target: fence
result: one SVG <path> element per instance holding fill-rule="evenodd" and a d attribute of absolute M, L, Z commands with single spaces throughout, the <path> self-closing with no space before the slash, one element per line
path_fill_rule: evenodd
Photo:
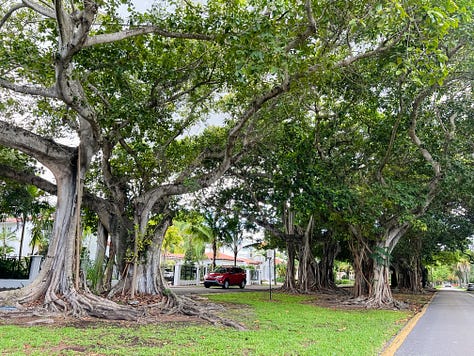
<path fill-rule="evenodd" d="M 200 285 L 204 278 L 204 276 L 208 271 L 209 266 L 194 266 L 182 264 L 177 264 L 174 266 L 173 281 L 173 286 Z M 261 284 L 261 280 L 262 272 L 259 270 L 254 270 L 250 269 L 246 271 L 248 284 Z"/>

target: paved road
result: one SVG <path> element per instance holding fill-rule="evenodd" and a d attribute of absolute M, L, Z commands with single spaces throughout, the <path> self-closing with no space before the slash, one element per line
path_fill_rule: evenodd
<path fill-rule="evenodd" d="M 225 289 L 218 287 L 205 288 L 205 287 L 201 285 L 199 286 L 170 286 L 170 288 L 174 293 L 178 295 L 199 294 L 223 293 L 234 292 L 239 292 L 243 293 L 248 292 L 253 292 L 257 291 L 269 293 L 269 285 L 248 285 L 243 289 L 241 289 L 237 286 L 232 286 L 228 289 Z M 272 291 L 276 287 L 272 286 Z"/>
<path fill-rule="evenodd" d="M 474 293 L 470 293 L 460 290 L 445 288 L 438 292 L 424 314 L 417 323 L 395 354 L 398 356 L 441 356 L 474 355 Z"/>

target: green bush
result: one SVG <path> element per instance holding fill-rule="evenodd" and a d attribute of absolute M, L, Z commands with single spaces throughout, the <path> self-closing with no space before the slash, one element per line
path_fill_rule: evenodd
<path fill-rule="evenodd" d="M 16 258 L 8 257 L 2 256 L 4 257 L 0 257 L 0 279 L 28 279 L 29 275 L 30 263 L 30 258 L 26 257 L 19 260 Z"/>
<path fill-rule="evenodd" d="M 336 279 L 336 284 L 339 285 L 353 285 L 354 281 L 347 279 L 338 279 L 337 281 Z"/>

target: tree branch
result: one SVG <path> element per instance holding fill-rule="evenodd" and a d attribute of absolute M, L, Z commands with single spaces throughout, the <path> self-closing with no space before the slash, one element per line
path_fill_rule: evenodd
<path fill-rule="evenodd" d="M 9 9 L 0 21 L 0 29 L 4 25 L 7 20 L 12 16 L 14 12 L 22 8 L 29 8 L 48 18 L 55 18 L 55 14 L 53 10 L 49 9 L 34 2 L 29 0 L 23 0 L 21 3 L 15 4 Z"/>
<path fill-rule="evenodd" d="M 304 32 L 299 35 L 293 40 L 285 46 L 285 51 L 288 52 L 292 49 L 296 48 L 300 44 L 306 39 L 310 36 L 316 32 L 317 28 L 316 20 L 314 18 L 313 14 L 310 0 L 305 0 L 305 8 L 308 19 L 308 24 Z M 320 18 L 322 18 L 326 10 L 324 8 Z"/>
<path fill-rule="evenodd" d="M 26 6 L 46 17 L 54 19 L 55 17 L 55 13 L 53 9 L 44 6 L 39 4 L 39 3 L 29 0 L 22 0 L 22 3 Z"/>
<path fill-rule="evenodd" d="M 47 88 L 37 86 L 23 85 L 19 85 L 3 79 L 0 79 L 0 87 L 14 91 L 19 93 L 32 95 L 36 96 L 40 96 L 57 99 L 60 99 L 55 87 Z"/>
<path fill-rule="evenodd" d="M 35 186 L 40 189 L 52 195 L 57 195 L 57 189 L 56 185 L 45 179 L 31 172 L 25 171 L 23 170 L 19 171 L 12 167 L 4 164 L 0 164 L 0 177 L 5 178 L 21 183 Z"/>
<path fill-rule="evenodd" d="M 77 149 L 63 145 L 42 137 L 24 129 L 0 120 L 0 144 L 12 148 L 17 149 L 35 158 L 49 168 L 52 166 L 58 167 L 57 170 L 67 169 L 73 157 L 77 154 Z"/>
<path fill-rule="evenodd" d="M 379 43 L 379 45 L 375 49 L 349 57 L 336 63 L 335 67 L 338 68 L 342 67 L 346 67 L 355 62 L 367 58 L 380 54 L 390 49 L 398 43 L 402 39 L 404 32 L 400 30 L 400 34 L 396 37 L 390 40 L 385 40 Z"/>
<path fill-rule="evenodd" d="M 19 171 L 12 167 L 7 165 L 0 164 L 0 177 L 7 178 L 20 183 L 32 185 L 52 195 L 57 195 L 57 185 L 31 172 L 23 171 Z M 108 212 L 113 209 L 110 203 L 104 199 L 96 196 L 86 191 L 84 192 L 84 203 L 83 205 L 96 212 L 103 223 L 108 226 L 107 221 Z"/>
<path fill-rule="evenodd" d="M 421 92 L 415 99 L 412 106 L 412 110 L 410 115 L 411 123 L 408 132 L 412 142 L 418 149 L 425 160 L 431 165 L 434 175 L 429 185 L 429 190 L 425 200 L 421 206 L 417 209 L 416 214 L 418 216 L 422 215 L 427 209 L 429 205 L 435 196 L 437 187 L 442 177 L 441 170 L 441 166 L 439 162 L 435 161 L 430 152 L 424 147 L 422 142 L 416 134 L 418 111 L 424 99 L 436 89 L 438 85 L 434 85 Z"/>
<path fill-rule="evenodd" d="M 131 29 L 113 33 L 101 34 L 90 37 L 84 42 L 84 47 L 90 47 L 95 45 L 102 44 L 110 43 L 137 36 L 147 34 L 155 34 L 170 38 L 188 39 L 192 39 L 209 41 L 214 39 L 214 37 L 209 35 L 198 34 L 192 33 L 182 33 L 167 31 L 162 29 L 155 26 L 148 26 L 134 29 Z"/>

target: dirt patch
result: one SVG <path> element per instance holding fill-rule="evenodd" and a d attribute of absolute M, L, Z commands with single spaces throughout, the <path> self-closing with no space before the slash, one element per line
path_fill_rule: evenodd
<path fill-rule="evenodd" d="M 356 300 L 348 293 L 342 293 L 323 292 L 315 294 L 315 299 L 309 302 L 322 307 L 345 310 L 355 310 L 366 309 L 366 303 L 362 300 Z M 419 312 L 423 307 L 426 304 L 432 299 L 435 290 L 426 290 L 423 294 L 418 294 L 398 292 L 394 292 L 393 295 L 394 299 L 403 304 L 405 308 L 415 313 Z M 392 307 L 387 307 L 387 309 L 395 309 Z"/>

